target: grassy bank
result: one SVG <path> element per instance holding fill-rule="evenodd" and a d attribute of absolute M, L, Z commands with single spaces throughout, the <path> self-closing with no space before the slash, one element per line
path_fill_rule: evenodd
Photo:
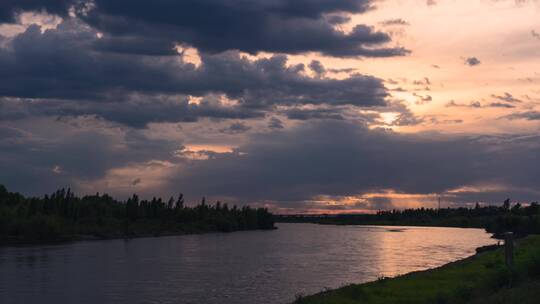
<path fill-rule="evenodd" d="M 439 268 L 409 274 L 394 278 L 387 278 L 364 284 L 353 284 L 334 290 L 322 292 L 318 294 L 297 299 L 296 304 L 345 304 L 362 303 L 366 304 L 385 303 L 518 303 L 523 304 L 540 302 L 540 235 L 531 235 L 517 242 L 515 250 L 515 264 L 514 271 L 510 272 L 505 265 L 503 248 L 478 254 L 467 259 L 448 264 Z"/>

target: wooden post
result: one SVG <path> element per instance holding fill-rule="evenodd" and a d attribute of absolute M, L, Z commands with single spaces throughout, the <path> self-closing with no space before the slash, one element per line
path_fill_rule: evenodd
<path fill-rule="evenodd" d="M 505 238 L 505 261 L 507 266 L 511 271 L 513 267 L 513 259 L 514 251 L 513 253 L 514 245 L 514 237 L 512 232 L 507 232 L 504 234 Z"/>
<path fill-rule="evenodd" d="M 513 270 L 514 240 L 514 236 L 512 232 L 506 232 L 505 234 L 504 232 L 505 240 L 505 260 L 507 268 L 509 271 L 509 277 L 508 279 L 509 287 L 513 287 L 513 278 L 514 274 Z"/>

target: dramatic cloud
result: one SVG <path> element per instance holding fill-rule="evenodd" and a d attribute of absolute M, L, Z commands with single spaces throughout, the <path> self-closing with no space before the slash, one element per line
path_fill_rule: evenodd
<path fill-rule="evenodd" d="M 450 202 L 497 201 L 510 196 L 518 200 L 539 199 L 540 187 L 538 183 L 539 143 L 538 132 L 540 94 L 534 62 L 538 54 L 537 34 L 511 22 L 519 17 L 530 26 L 535 20 L 531 3 L 492 6 L 496 1 L 453 2 L 425 1 L 420 5 L 402 1 L 355 0 L 156 0 L 7 0 L 0 3 L 0 183 L 26 194 L 41 194 L 69 185 L 81 193 L 108 191 L 121 196 L 133 194 L 165 196 L 183 191 L 192 198 L 204 195 L 229 201 L 341 210 L 391 208 L 397 195 L 419 203 L 441 192 Z M 434 42 L 453 23 L 455 39 Z M 400 44 L 415 50 L 409 58 L 399 57 L 411 53 Z M 485 47 L 471 49 L 470 40 Z M 398 15 L 414 8 L 418 14 Z M 479 26 L 468 26 L 481 19 Z M 437 23 L 428 18 L 437 15 Z"/>
<path fill-rule="evenodd" d="M 308 201 L 321 196 L 353 196 L 366 194 L 391 192 L 423 195 L 445 193 L 457 202 L 466 202 L 482 197 L 482 201 L 495 202 L 510 193 L 517 200 L 531 200 L 540 186 L 536 177 L 539 168 L 540 138 L 536 135 L 478 136 L 445 136 L 437 133 L 408 135 L 378 129 L 372 130 L 364 126 L 345 121 L 322 120 L 317 122 L 311 121 L 290 129 L 250 135 L 249 141 L 232 152 L 207 153 L 206 157 L 194 158 L 179 142 L 152 138 L 139 131 L 99 130 L 82 127 L 66 129 L 64 123 L 43 121 L 24 127 L 0 127 L 2 153 L 0 179 L 13 189 L 34 194 L 41 194 L 61 186 L 71 186 L 80 192 L 94 184 L 102 185 L 100 190 L 128 195 L 154 178 L 150 173 L 155 166 L 169 175 L 161 179 L 161 183 L 144 193 L 149 194 L 158 189 L 164 195 L 185 191 L 192 199 L 204 195 L 244 202 L 297 202 Z M 503 184 L 506 190 L 479 193 L 456 190 L 478 187 L 494 187 Z M 230 125 L 231 129 L 243 129 L 244 127 Z"/>
<path fill-rule="evenodd" d="M 319 195 L 355 195 L 389 189 L 399 192 L 423 194 L 440 193 L 468 185 L 493 184 L 501 183 L 526 189 L 539 189 L 538 179 L 534 178 L 538 170 L 537 161 L 540 154 L 540 140 L 539 136 L 475 137 L 446 137 L 439 135 L 402 135 L 387 131 L 373 130 L 346 122 L 325 121 L 301 126 L 293 130 L 254 136 L 249 143 L 232 153 L 220 154 L 214 158 L 194 163 L 180 172 L 174 184 L 197 192 L 217 196 L 244 198 L 251 201 L 264 200 L 276 200 L 297 201 L 308 200 Z M 522 193 L 521 198 L 530 198 L 530 190 Z M 501 197 L 490 197 L 499 201 Z"/>
<path fill-rule="evenodd" d="M 269 1 L 188 0 L 178 1 L 155 1 L 151 3 L 141 0 L 37 1 L 33 1 L 10 1 L 0 7 L 0 21 L 12 21 L 15 12 L 27 10 L 44 10 L 50 13 L 65 15 L 70 11 L 107 35 L 102 47 L 119 52 L 151 54 L 160 54 L 169 52 L 171 43 L 182 43 L 191 45 L 206 53 L 217 53 L 229 50 L 239 50 L 254 54 L 262 51 L 294 54 L 308 52 L 318 52 L 333 56 L 350 56 L 383 57 L 405 55 L 409 51 L 401 47 L 383 47 L 392 40 L 388 34 L 376 31 L 372 27 L 357 24 L 349 34 L 334 28 L 336 24 L 348 22 L 349 18 L 330 15 L 334 13 L 363 13 L 372 8 L 372 0 L 302 1 L 289 1 L 285 0 Z M 161 39 L 157 44 L 151 44 L 151 39 Z M 117 41 L 112 45 L 108 45 L 112 41 Z"/>
<path fill-rule="evenodd" d="M 334 28 L 335 23 L 348 22 L 348 18 L 324 18 L 325 14 L 338 13 L 362 13 L 370 9 L 373 1 L 363 0 L 313 1 L 242 1 L 232 2 L 224 0 L 212 1 L 205 0 L 169 1 L 161 1 L 150 5 L 145 1 L 122 0 L 118 1 L 95 0 L 95 7 L 83 19 L 100 30 L 116 36 L 132 35 L 162 37 L 175 41 L 189 44 L 204 52 L 213 53 L 236 49 L 254 54 L 261 51 L 285 53 L 319 52 L 333 56 L 355 56 L 382 57 L 403 55 L 407 53 L 406 49 L 389 47 L 373 48 L 391 41 L 386 33 L 374 31 L 370 26 L 358 25 L 348 34 Z"/>
<path fill-rule="evenodd" d="M 0 168 L 0 181 L 15 190 L 38 195 L 50 192 L 60 187 L 70 186 L 81 191 L 81 184 L 102 179 L 110 169 L 119 168 L 135 163 L 142 163 L 158 159 L 170 159 L 174 152 L 182 147 L 179 143 L 150 138 L 137 131 L 121 132 L 117 130 L 83 127 L 78 127 L 59 122 L 54 123 L 46 120 L 33 120 L 28 127 L 23 124 L 18 127 L 0 126 L 0 135 L 2 139 L 0 143 Z"/>
<path fill-rule="evenodd" d="M 122 98 L 121 102 L 111 101 L 101 101 L 97 102 L 84 100 L 36 100 L 0 99 L 0 120 L 12 120 L 33 117 L 46 116 L 65 117 L 94 116 L 136 128 L 145 128 L 148 123 L 185 122 L 196 122 L 199 118 L 240 119 L 258 118 L 263 117 L 266 113 L 253 109 L 238 107 L 232 107 L 224 104 L 219 98 L 212 96 L 207 96 L 198 103 L 194 104 L 190 103 L 190 98 L 186 96 L 149 96 L 136 94 Z"/>
<path fill-rule="evenodd" d="M 150 56 L 124 55 L 103 51 L 97 33 L 72 20 L 61 24 L 57 28 L 42 32 L 38 26 L 32 26 L 0 48 L 1 77 L 5 80 L 0 84 L 0 96 L 33 100 L 25 104 L 19 101 L 18 106 L 30 108 L 23 111 L 53 115 L 96 115 L 130 125 L 141 126 L 148 122 L 173 121 L 194 121 L 199 117 L 246 118 L 262 116 L 259 110 L 271 108 L 276 105 L 318 104 L 351 105 L 364 107 L 385 105 L 388 92 L 379 78 L 355 74 L 343 79 L 325 78 L 320 73 L 315 77 L 306 76 L 304 65 L 288 65 L 286 56 L 280 55 L 254 60 L 249 59 L 236 52 L 229 52 L 217 55 L 202 55 L 200 67 L 181 60 L 181 56 Z M 186 95 L 205 97 L 220 94 L 235 102 L 229 106 L 219 102 L 207 102 L 197 105 L 190 105 Z M 312 64 L 311 68 L 324 72 L 324 66 Z"/>

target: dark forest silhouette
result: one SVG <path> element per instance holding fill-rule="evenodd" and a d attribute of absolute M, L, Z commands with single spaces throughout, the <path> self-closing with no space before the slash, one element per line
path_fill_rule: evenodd
<path fill-rule="evenodd" d="M 525 207 L 518 203 L 511 206 L 510 199 L 506 199 L 501 206 L 481 206 L 477 203 L 474 208 L 452 208 L 434 209 L 426 208 L 383 211 L 379 211 L 375 214 L 350 214 L 328 215 L 283 215 L 275 217 L 278 222 L 298 222 L 343 225 L 375 225 L 432 226 L 475 228 L 483 228 L 497 236 L 504 232 L 511 231 L 520 236 L 540 233 L 540 205 L 536 201 Z"/>
<path fill-rule="evenodd" d="M 34 242 L 43 241 L 57 241 L 87 238 L 111 238 L 145 236 L 155 236 L 171 234 L 209 232 L 213 231 L 228 232 L 241 230 L 274 229 L 273 215 L 265 208 L 233 207 L 218 202 L 212 205 L 207 204 L 204 198 L 198 205 L 191 207 L 185 205 L 182 194 L 165 202 L 160 197 L 142 201 L 136 194 L 126 201 L 119 201 L 106 194 L 98 194 L 78 197 L 69 189 L 62 189 L 40 198 L 36 197 L 27 198 L 18 193 L 8 192 L 4 186 L 0 185 L 0 243 Z"/>

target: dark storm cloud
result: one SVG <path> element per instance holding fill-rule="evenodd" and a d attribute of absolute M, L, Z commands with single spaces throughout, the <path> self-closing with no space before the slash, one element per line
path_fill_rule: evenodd
<path fill-rule="evenodd" d="M 503 183 L 510 186 L 539 190 L 540 185 L 536 176 L 539 168 L 540 140 L 537 136 L 521 136 L 445 137 L 435 134 L 404 135 L 381 130 L 373 130 L 343 121 L 327 121 L 304 124 L 293 130 L 253 136 L 250 142 L 233 153 L 220 154 L 211 159 L 193 163 L 190 167 L 179 174 L 174 184 L 197 192 L 215 196 L 236 197 L 250 201 L 263 200 L 285 200 L 294 201 L 307 200 L 318 195 L 354 195 L 384 189 L 393 189 L 398 192 L 426 194 L 442 192 L 467 185 L 486 183 Z"/>
<path fill-rule="evenodd" d="M 322 119 L 326 119 L 343 120 L 344 118 L 342 114 L 342 109 L 338 108 L 327 108 L 305 109 L 294 108 L 284 112 L 288 119 L 295 120 L 303 120 Z"/>
<path fill-rule="evenodd" d="M 376 31 L 369 26 L 359 25 L 354 28 L 351 33 L 345 33 L 334 28 L 335 24 L 347 22 L 347 17 L 335 16 L 324 17 L 332 13 L 362 13 L 370 9 L 373 1 L 365 0 L 313 1 L 289 1 L 285 0 L 269 1 L 188 0 L 180 1 L 155 1 L 151 3 L 140 0 L 94 0 L 95 8 L 85 15 L 80 15 L 84 20 L 101 31 L 109 33 L 115 36 L 132 35 L 144 37 L 162 37 L 172 41 L 190 44 L 203 52 L 215 53 L 230 50 L 239 50 L 251 53 L 257 53 L 261 51 L 294 54 L 313 51 L 333 56 L 354 56 L 381 57 L 405 55 L 409 51 L 399 47 L 379 47 L 391 41 L 389 34 Z"/>
<path fill-rule="evenodd" d="M 469 66 L 475 66 L 480 64 L 481 62 L 478 58 L 474 57 L 469 57 L 467 58 L 466 58 L 464 63 Z"/>
<path fill-rule="evenodd" d="M 101 179 L 109 169 L 121 167 L 133 163 L 149 161 L 155 159 L 170 159 L 174 151 L 180 148 L 180 144 L 163 140 L 151 139 L 136 131 L 131 131 L 121 134 L 99 130 L 79 130 L 75 131 L 67 125 L 63 126 L 59 123 L 45 123 L 44 129 L 50 128 L 50 132 L 44 131 L 45 135 L 33 133 L 12 127 L 0 126 L 0 133 L 2 137 L 0 144 L 0 168 L 0 184 L 4 184 L 17 191 L 22 191 L 27 194 L 42 195 L 60 187 L 69 186 L 76 187 L 79 181 L 93 181 Z"/>
<path fill-rule="evenodd" d="M 309 68 L 319 77 L 323 77 L 326 72 L 326 70 L 325 68 L 320 61 L 316 60 L 314 60 L 309 64 Z"/>
<path fill-rule="evenodd" d="M 179 56 L 146 56 L 117 54 L 110 49 L 104 50 L 96 31 L 87 28 L 72 20 L 60 24 L 58 28 L 42 32 L 38 26 L 32 26 L 0 48 L 0 76 L 3 80 L 0 84 L 0 96 L 42 101 L 27 104 L 34 113 L 42 109 L 44 114 L 59 115 L 96 114 L 111 120 L 139 126 L 152 121 L 174 121 L 173 116 L 177 121 L 194 120 L 199 116 L 241 118 L 258 117 L 262 115 L 259 110 L 270 109 L 275 105 L 320 104 L 366 106 L 380 106 L 386 103 L 387 92 L 381 79 L 355 74 L 343 79 L 334 79 L 323 77 L 310 77 L 304 74 L 304 65 L 288 65 L 286 56 L 281 55 L 255 60 L 248 59 L 235 52 L 229 52 L 217 55 L 202 55 L 200 68 L 181 60 Z M 161 95 L 190 95 L 203 97 L 220 94 L 239 102 L 234 108 L 209 103 L 191 107 L 183 101 L 179 105 L 157 98 Z M 140 98 L 134 101 L 132 95 L 153 96 L 146 103 Z"/>
<path fill-rule="evenodd" d="M 251 53 L 257 53 L 261 51 L 294 54 L 308 52 L 318 52 L 333 56 L 351 56 L 384 57 L 406 55 L 409 51 L 400 47 L 384 47 L 391 39 L 387 33 L 377 31 L 367 25 L 357 25 L 349 34 L 334 28 L 334 25 L 344 23 L 350 20 L 345 14 L 363 13 L 372 8 L 372 0 L 305 0 L 299 1 L 277 0 L 273 1 L 257 0 L 230 1 L 226 0 L 194 0 L 172 1 L 163 0 L 150 2 L 141 0 L 90 0 L 86 1 L 66 0 L 31 0 L 29 1 L 9 1 L 0 6 L 0 22 L 13 21 L 14 13 L 22 11 L 46 11 L 53 14 L 66 15 L 71 6 L 79 7 L 75 12 L 90 25 L 115 37 L 159 38 L 171 42 L 188 43 L 203 52 L 215 53 L 231 50 L 239 50 Z M 129 43 L 115 51 L 139 52 L 146 53 L 146 49 Z M 161 53 L 169 51 L 168 44 L 153 47 L 153 52 Z"/>
<path fill-rule="evenodd" d="M 1 78 L 7 80 L 0 83 L 0 95 L 16 97 L 40 98 L 87 99 L 100 99 L 109 91 L 115 91 L 120 92 L 128 90 L 155 92 L 173 92 L 172 86 L 177 80 L 176 72 L 189 71 L 190 66 L 167 60 L 152 59 L 146 60 L 133 56 L 119 56 L 92 51 L 92 47 L 98 40 L 94 31 L 83 28 L 80 24 L 73 22 L 67 22 L 61 24 L 57 30 L 47 30 L 43 34 L 38 26 L 31 26 L 23 33 L 17 36 L 5 47 L 0 49 L 0 64 L 4 67 L 0 71 Z"/>
<path fill-rule="evenodd" d="M 238 107 L 232 107 L 226 106 L 216 98 L 210 96 L 204 99 L 198 104 L 190 104 L 186 97 L 148 96 L 133 96 L 122 103 L 101 103 L 98 105 L 86 102 L 79 102 L 77 107 L 73 102 L 64 102 L 60 108 L 55 108 L 59 111 L 53 111 L 54 107 L 48 109 L 50 115 L 69 116 L 76 116 L 95 115 L 109 121 L 116 122 L 137 128 L 144 128 L 148 123 L 179 122 L 194 122 L 203 117 L 210 118 L 233 119 L 245 119 L 262 117 L 266 114 L 260 111 Z"/>
<path fill-rule="evenodd" d="M 15 190 L 33 194 L 41 194 L 61 186 L 74 186 L 74 181 L 93 182 L 101 180 L 109 170 L 156 160 L 178 165 L 178 172 L 161 191 L 165 193 L 176 193 L 180 189 L 195 197 L 203 195 L 214 197 L 225 197 L 244 202 L 270 201 L 281 202 L 308 201 L 321 195 L 340 197 L 390 189 L 400 192 L 421 194 L 440 193 L 463 186 L 500 184 L 506 185 L 508 190 L 482 193 L 482 201 L 498 201 L 507 195 L 518 200 L 532 200 L 540 188 L 537 177 L 540 161 L 540 139 L 537 135 L 511 136 L 450 137 L 434 133 L 409 135 L 395 133 L 387 130 L 373 129 L 345 121 L 321 120 L 306 122 L 292 129 L 250 135 L 248 142 L 231 153 L 213 153 L 207 160 L 182 160 L 181 143 L 149 138 L 143 132 L 133 131 L 117 134 L 104 130 L 78 130 L 62 128 L 61 122 L 55 122 L 51 130 L 46 131 L 51 125 L 44 125 L 39 129 L 50 134 L 45 136 L 27 131 L 17 127 L 0 127 L 1 142 L 0 181 Z M 456 193 L 455 202 L 477 201 L 480 193 Z M 139 178 L 135 175 L 126 185 Z"/>
<path fill-rule="evenodd" d="M 352 19 L 348 16 L 338 15 L 329 15 L 325 18 L 330 24 L 334 24 L 337 25 L 346 23 L 350 21 Z"/>
<path fill-rule="evenodd" d="M 391 100 L 387 105 L 380 107 L 374 107 L 366 109 L 366 111 L 360 110 L 356 107 L 348 106 L 330 106 L 324 105 L 318 106 L 296 107 L 281 108 L 278 112 L 291 120 L 309 121 L 310 120 L 345 120 L 354 121 L 368 125 L 403 126 L 417 125 L 423 122 L 423 118 L 417 116 L 401 101 Z M 390 122 L 386 120 L 381 113 L 392 113 L 396 117 Z"/>
<path fill-rule="evenodd" d="M 265 116 L 264 112 L 253 109 L 226 106 L 217 98 L 209 96 L 204 99 L 198 104 L 190 104 L 187 96 L 157 96 L 133 95 L 127 97 L 121 102 L 112 102 L 102 101 L 98 103 L 84 100 L 28 100 L 0 99 L 0 120 L 13 120 L 34 117 L 45 116 L 66 117 L 93 116 L 105 119 L 105 120 L 122 124 L 135 128 L 144 128 L 150 123 L 196 122 L 199 118 L 236 119 L 260 118 Z"/>
<path fill-rule="evenodd" d="M 175 45 L 170 41 L 162 39 L 139 37 L 111 37 L 107 35 L 100 39 L 96 40 L 93 46 L 94 49 L 103 52 L 111 52 L 123 54 L 134 54 L 154 56 L 167 56 L 178 55 L 178 52 L 174 49 Z"/>

